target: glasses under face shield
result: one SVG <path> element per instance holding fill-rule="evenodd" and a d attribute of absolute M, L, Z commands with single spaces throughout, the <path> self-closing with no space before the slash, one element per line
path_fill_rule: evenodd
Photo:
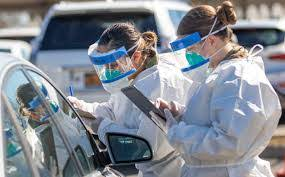
<path fill-rule="evenodd" d="M 170 43 L 171 47 L 172 50 L 175 56 L 175 57 L 181 68 L 182 72 L 186 72 L 193 69 L 203 65 L 209 62 L 209 59 L 207 59 L 200 55 L 198 49 L 194 49 L 196 50 L 194 52 L 193 46 L 199 43 L 205 39 L 203 37 L 202 39 L 200 35 L 197 31 L 196 33 L 191 34 L 183 38 Z"/>
<path fill-rule="evenodd" d="M 127 77 L 131 75 L 136 72 L 136 70 L 133 65 L 131 59 L 132 58 L 128 55 L 128 51 L 124 48 L 126 47 L 122 47 L 120 48 L 106 53 L 102 53 L 94 52 L 90 55 L 91 62 L 92 62 L 97 73 L 100 79 L 103 84 L 111 83 Z"/>

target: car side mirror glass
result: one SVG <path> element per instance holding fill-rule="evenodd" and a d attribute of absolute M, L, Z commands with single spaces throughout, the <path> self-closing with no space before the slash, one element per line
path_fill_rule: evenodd
<path fill-rule="evenodd" d="M 146 140 L 142 138 L 137 136 L 120 133 L 107 133 L 106 135 L 108 152 L 110 156 L 110 158 L 113 164 L 123 164 L 136 163 L 149 161 L 151 160 L 153 156 L 151 148 L 149 144 Z"/>

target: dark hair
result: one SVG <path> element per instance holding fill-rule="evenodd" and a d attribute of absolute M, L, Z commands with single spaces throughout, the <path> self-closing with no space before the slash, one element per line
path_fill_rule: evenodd
<path fill-rule="evenodd" d="M 145 61 L 146 68 L 148 64 L 153 62 L 157 63 L 156 50 L 155 46 L 157 42 L 157 35 L 153 32 L 147 31 L 149 32 L 140 33 L 135 27 L 135 26 L 129 23 L 118 23 L 111 26 L 107 29 L 104 31 L 99 40 L 98 45 L 104 45 L 108 47 L 108 49 L 116 49 L 123 46 L 128 50 L 129 49 L 135 45 L 140 41 L 140 43 L 138 47 L 133 50 L 128 52 L 130 56 L 134 53 L 136 49 L 142 51 L 142 55 L 146 58 L 146 63 Z"/>
<path fill-rule="evenodd" d="M 29 102 L 32 101 L 33 98 L 37 96 L 37 93 L 34 88 L 32 84 L 31 83 L 27 83 L 27 84 L 20 85 L 17 89 L 16 94 L 16 98 L 20 106 L 19 108 L 19 112 L 22 116 L 23 114 L 23 108 L 28 108 L 29 106 Z"/>
<path fill-rule="evenodd" d="M 178 35 L 187 35 L 191 34 L 195 32 L 199 32 L 202 37 L 208 35 L 215 20 L 217 17 L 217 21 L 213 31 L 219 30 L 225 26 L 235 24 L 237 21 L 237 16 L 234 9 L 233 4 L 229 1 L 224 1 L 221 6 L 218 6 L 217 8 L 207 5 L 201 5 L 194 8 L 189 11 L 183 18 L 179 25 L 177 32 Z M 233 32 L 229 26 L 227 28 L 215 34 L 217 36 L 224 40 L 228 40 L 232 42 L 233 49 L 231 57 L 233 58 L 238 57 L 245 57 L 248 53 L 246 49 L 239 45 L 235 44 L 231 41 L 233 34 Z"/>

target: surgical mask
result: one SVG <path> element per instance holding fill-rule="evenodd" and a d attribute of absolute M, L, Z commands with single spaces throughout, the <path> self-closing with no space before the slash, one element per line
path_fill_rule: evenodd
<path fill-rule="evenodd" d="M 121 75 L 122 74 L 120 70 L 112 69 L 106 69 L 105 74 L 106 79 L 110 80 L 115 78 Z"/>
<path fill-rule="evenodd" d="M 128 77 L 135 73 L 137 71 L 133 65 L 132 60 L 132 56 L 130 57 L 127 53 L 135 49 L 139 45 L 138 41 L 137 44 L 127 50 L 123 47 L 104 53 L 99 53 L 95 51 L 89 53 L 89 56 L 92 63 L 100 79 L 104 89 L 111 94 L 119 91 L 123 88 L 129 86 L 130 84 Z"/>

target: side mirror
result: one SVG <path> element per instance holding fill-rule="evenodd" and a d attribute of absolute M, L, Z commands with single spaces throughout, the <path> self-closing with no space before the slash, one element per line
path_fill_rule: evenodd
<path fill-rule="evenodd" d="M 106 135 L 108 152 L 111 160 L 113 164 L 123 164 L 136 163 L 150 161 L 153 157 L 152 150 L 148 142 L 144 139 L 140 137 L 132 135 L 130 135 L 122 133 L 107 133 Z"/>

